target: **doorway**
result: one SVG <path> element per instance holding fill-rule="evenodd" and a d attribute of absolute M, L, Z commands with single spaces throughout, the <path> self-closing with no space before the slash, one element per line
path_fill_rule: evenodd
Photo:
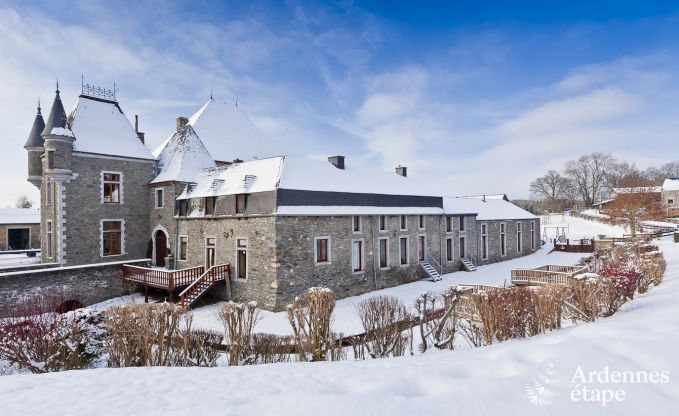
<path fill-rule="evenodd" d="M 157 230 L 154 236 L 155 252 L 155 265 L 159 267 L 165 267 L 165 258 L 167 255 L 167 235 L 161 230 Z"/>
<path fill-rule="evenodd" d="M 7 250 L 22 250 L 30 248 L 29 246 L 30 236 L 30 232 L 29 228 L 15 228 L 7 230 Z"/>

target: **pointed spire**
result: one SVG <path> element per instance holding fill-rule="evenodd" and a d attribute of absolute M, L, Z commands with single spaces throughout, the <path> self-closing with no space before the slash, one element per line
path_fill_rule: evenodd
<path fill-rule="evenodd" d="M 57 79 L 56 85 L 55 98 L 45 126 L 42 132 L 43 136 L 51 134 L 52 128 L 60 128 L 69 129 L 68 125 L 65 111 L 60 97 L 59 84 Z"/>
<path fill-rule="evenodd" d="M 44 141 L 41 136 L 42 131 L 44 130 L 45 124 L 41 113 L 40 100 L 38 100 L 37 114 L 36 114 L 33 125 L 30 132 L 27 140 L 23 148 L 30 148 L 43 147 Z"/>

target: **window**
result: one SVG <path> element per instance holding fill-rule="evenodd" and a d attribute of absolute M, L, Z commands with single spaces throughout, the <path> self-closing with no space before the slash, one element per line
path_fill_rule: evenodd
<path fill-rule="evenodd" d="M 359 272 L 363 271 L 363 240 L 353 240 L 352 243 L 352 268 L 353 272 Z"/>
<path fill-rule="evenodd" d="M 52 201 L 52 191 L 53 183 L 51 179 L 52 178 L 47 178 L 45 185 L 45 197 L 46 205 L 51 205 Z"/>
<path fill-rule="evenodd" d="M 359 216 L 352 216 L 352 229 L 354 233 L 360 233 L 361 231 L 361 217 Z"/>
<path fill-rule="evenodd" d="M 464 237 L 460 237 L 459 240 L 459 252 L 460 258 L 465 258 L 466 256 L 466 238 Z"/>
<path fill-rule="evenodd" d="M 407 216 L 403 215 L 401 215 L 400 218 L 400 229 L 403 230 L 407 230 Z"/>
<path fill-rule="evenodd" d="M 179 239 L 179 255 L 178 260 L 182 261 L 186 261 L 187 259 L 188 245 L 188 236 L 180 236 Z"/>
<path fill-rule="evenodd" d="M 102 221 L 102 256 L 113 256 L 122 254 L 122 243 L 123 239 L 122 228 L 122 221 L 118 220 L 114 221 Z"/>
<path fill-rule="evenodd" d="M 331 255 L 330 237 L 315 237 L 315 260 L 316 264 L 326 263 L 330 263 Z"/>
<path fill-rule="evenodd" d="M 379 230 L 382 231 L 386 231 L 387 229 L 387 222 L 386 215 L 380 215 L 379 218 Z"/>
<path fill-rule="evenodd" d="M 399 241 L 399 249 L 400 265 L 408 265 L 409 261 L 408 260 L 408 238 L 406 237 L 401 237 Z"/>
<path fill-rule="evenodd" d="M 207 197 L 204 199 L 205 211 L 205 215 L 213 215 L 214 213 L 216 202 L 216 197 Z"/>
<path fill-rule="evenodd" d="M 215 265 L 216 249 L 216 237 L 207 237 L 205 240 L 205 268 L 206 270 Z"/>
<path fill-rule="evenodd" d="M 29 245 L 30 241 L 30 228 L 8 228 L 7 231 L 7 246 L 6 246 L 8 250 L 21 250 L 30 249 Z"/>
<path fill-rule="evenodd" d="M 419 215 L 418 218 L 418 226 L 420 230 L 426 229 L 425 228 L 425 226 L 424 215 Z"/>
<path fill-rule="evenodd" d="M 533 221 L 531 221 L 531 250 L 535 250 L 536 243 L 535 238 L 535 222 Z"/>
<path fill-rule="evenodd" d="M 188 200 L 180 200 L 179 203 L 179 216 L 187 216 L 188 208 Z"/>
<path fill-rule="evenodd" d="M 517 252 L 520 253 L 522 252 L 522 229 L 521 225 L 523 225 L 519 222 L 517 222 Z"/>
<path fill-rule="evenodd" d="M 487 224 L 481 224 L 481 235 L 482 255 L 482 259 L 487 259 L 488 257 L 488 239 L 487 228 Z"/>
<path fill-rule="evenodd" d="M 422 235 L 418 236 L 418 260 L 421 261 L 425 261 L 426 259 L 426 237 Z"/>
<path fill-rule="evenodd" d="M 164 206 L 164 194 L 163 189 L 156 189 L 155 192 L 155 207 L 156 209 L 163 208 Z"/>
<path fill-rule="evenodd" d="M 389 264 L 388 242 L 388 238 L 380 238 L 378 246 L 379 248 L 379 267 L 382 269 L 388 268 Z"/>
<path fill-rule="evenodd" d="M 47 169 L 54 169 L 54 155 L 55 151 L 53 150 L 47 150 L 46 154 L 47 164 Z"/>
<path fill-rule="evenodd" d="M 459 219 L 459 230 L 461 231 L 465 231 L 465 218 L 464 216 L 460 216 Z"/>
<path fill-rule="evenodd" d="M 451 232 L 453 231 L 452 219 L 453 218 L 449 216 L 447 217 L 446 218 L 446 232 L 450 233 Z"/>
<path fill-rule="evenodd" d="M 103 203 L 114 204 L 119 204 L 121 201 L 121 175 L 118 173 L 112 173 L 102 172 L 103 184 Z"/>
<path fill-rule="evenodd" d="M 52 258 L 53 256 L 52 238 L 53 234 L 52 226 L 52 222 L 51 220 L 47 220 L 46 225 L 46 247 L 47 255 L 46 253 L 47 258 Z"/>
<path fill-rule="evenodd" d="M 502 223 L 500 225 L 500 234 L 501 252 L 501 256 L 505 256 L 506 254 L 506 224 Z"/>
<path fill-rule="evenodd" d="M 239 194 L 237 195 L 236 196 L 236 213 L 239 214 L 245 213 L 245 212 L 247 205 L 247 195 L 245 194 Z"/>
<path fill-rule="evenodd" d="M 453 261 L 454 257 L 453 239 L 451 238 L 447 238 L 446 241 L 446 261 L 451 262 Z"/>
<path fill-rule="evenodd" d="M 248 270 L 247 263 L 247 239 L 237 239 L 237 253 L 236 257 L 237 265 L 237 277 L 240 279 L 247 279 Z"/>
<path fill-rule="evenodd" d="M 674 199 L 669 199 L 667 200 L 668 204 L 674 204 Z"/>

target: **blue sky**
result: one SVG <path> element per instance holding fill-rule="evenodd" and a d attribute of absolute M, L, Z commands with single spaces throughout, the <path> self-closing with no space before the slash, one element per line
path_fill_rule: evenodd
<path fill-rule="evenodd" d="M 47 111 L 53 97 L 54 79 L 59 77 L 67 110 L 76 102 L 82 72 L 88 81 L 105 86 L 117 81 L 120 103 L 129 118 L 138 113 L 149 143 L 155 146 L 172 132 L 176 116 L 192 114 L 206 101 L 212 87 L 217 97 L 238 102 L 265 133 L 293 152 L 319 157 L 340 153 L 347 155 L 347 163 L 390 170 L 397 164 L 407 165 L 411 176 L 431 182 L 450 195 L 505 192 L 514 198 L 526 197 L 529 180 L 575 156 L 589 151 L 605 151 L 643 166 L 679 159 L 679 93 L 679 5 L 668 2 L 447 2 L 443 3 L 409 2 L 225 2 L 197 1 L 173 3 L 138 1 L 124 5 L 104 1 L 0 2 L 0 107 L 6 146 L 1 165 L 0 207 L 11 203 L 22 193 L 37 199 L 37 192 L 26 180 L 25 153 L 22 147 L 34 117 L 35 100 L 42 98 Z"/>

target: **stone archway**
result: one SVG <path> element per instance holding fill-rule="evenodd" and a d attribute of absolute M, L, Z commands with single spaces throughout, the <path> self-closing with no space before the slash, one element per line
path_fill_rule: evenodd
<path fill-rule="evenodd" d="M 161 267 L 165 267 L 165 258 L 167 255 L 167 235 L 164 231 L 159 229 L 154 234 L 153 238 L 154 248 L 153 255 L 154 265 Z"/>

